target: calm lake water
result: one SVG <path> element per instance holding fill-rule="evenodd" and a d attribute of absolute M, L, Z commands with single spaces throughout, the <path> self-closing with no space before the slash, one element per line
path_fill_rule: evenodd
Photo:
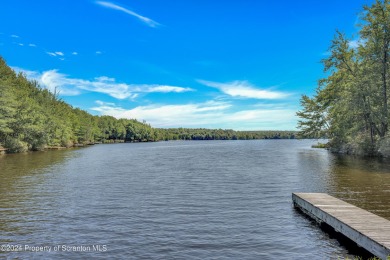
<path fill-rule="evenodd" d="M 386 218 L 390 220 L 390 161 L 366 160 L 349 157 L 338 157 L 325 150 L 309 148 L 316 141 L 280 140 L 255 140 L 251 141 L 188 141 L 100 145 L 81 149 L 41 152 L 0 156 L 0 245 L 3 249 L 0 258 L 13 259 L 229 259 L 338 259 L 352 254 L 292 207 L 291 192 L 325 192 Z M 32 248 L 48 250 L 52 252 L 31 252 Z M 11 249 L 22 251 L 18 252 L 3 252 Z"/>

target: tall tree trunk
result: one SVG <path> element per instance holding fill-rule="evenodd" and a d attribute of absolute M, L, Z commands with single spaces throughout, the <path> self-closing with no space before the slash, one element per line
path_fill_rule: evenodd
<path fill-rule="evenodd" d="M 383 53 L 382 68 L 383 66 L 382 77 L 382 89 L 383 107 L 383 111 L 382 116 L 383 114 L 382 125 L 382 137 L 387 133 L 388 129 L 388 113 L 387 94 L 387 73 L 388 53 L 388 45 L 389 45 L 387 40 L 385 40 Z"/>

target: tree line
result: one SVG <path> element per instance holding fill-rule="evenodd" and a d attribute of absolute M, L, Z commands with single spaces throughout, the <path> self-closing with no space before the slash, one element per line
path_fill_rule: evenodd
<path fill-rule="evenodd" d="M 94 116 L 78 108 L 74 108 L 59 98 L 57 94 L 39 86 L 37 82 L 28 80 L 22 73 L 15 73 L 6 63 L 4 59 L 0 58 L 0 145 L 8 149 L 8 152 L 21 152 L 31 150 L 40 150 L 50 147 L 70 147 L 79 144 L 89 144 L 97 142 L 113 142 L 118 140 L 141 141 L 153 141 L 158 139 L 156 131 L 149 125 L 133 119 L 119 119 L 109 116 Z"/>
<path fill-rule="evenodd" d="M 301 118 L 298 124 L 300 131 L 300 136 L 325 137 L 329 138 L 332 150 L 339 152 L 366 155 L 377 155 L 386 152 L 389 135 L 389 120 L 388 95 L 390 78 L 390 0 L 375 0 L 373 4 L 364 6 L 360 16 L 358 39 L 353 40 L 337 30 L 329 49 L 329 56 L 322 60 L 327 77 L 320 79 L 314 97 L 303 95 L 301 99 L 302 110 L 296 113 Z"/>
<path fill-rule="evenodd" d="M 158 129 L 164 139 L 162 140 L 242 140 L 265 139 L 294 139 L 296 136 L 296 131 L 240 131 L 217 129 L 207 129 L 201 128 L 197 129 L 185 128 L 172 128 L 170 129 Z"/>
<path fill-rule="evenodd" d="M 144 122 L 140 122 L 135 119 L 117 119 L 111 116 L 94 116 L 85 111 L 71 106 L 59 98 L 57 94 L 43 88 L 35 81 L 29 81 L 23 73 L 15 73 L 6 63 L 4 59 L 0 57 L 0 148 L 5 148 L 9 152 L 22 152 L 30 150 L 41 150 L 49 148 L 69 147 L 88 144 L 114 142 L 144 142 L 168 140 L 237 140 L 274 138 L 295 138 L 295 131 L 283 131 L 279 132 L 267 131 L 248 131 L 242 132 L 230 130 L 196 129 L 179 128 L 175 129 L 162 129 L 154 128 Z"/>

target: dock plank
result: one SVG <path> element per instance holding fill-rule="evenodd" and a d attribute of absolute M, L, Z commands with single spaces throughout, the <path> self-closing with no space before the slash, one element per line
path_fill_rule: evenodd
<path fill-rule="evenodd" d="M 300 209 L 305 213 L 316 220 L 321 223 L 323 222 L 334 228 L 334 229 L 350 239 L 376 256 L 386 260 L 390 255 L 390 221 L 374 214 L 324 193 L 293 193 L 292 196 L 294 206 Z"/>

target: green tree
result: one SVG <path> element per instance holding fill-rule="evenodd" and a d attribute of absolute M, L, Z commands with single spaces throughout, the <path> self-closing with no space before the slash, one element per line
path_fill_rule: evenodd
<path fill-rule="evenodd" d="M 328 76 L 319 81 L 319 86 L 314 97 L 310 98 L 303 96 L 301 100 L 302 110 L 296 114 L 301 118 L 298 124 L 301 135 L 312 135 L 317 137 L 325 133 L 332 138 L 332 147 L 339 149 L 347 145 L 364 151 L 368 154 L 374 154 L 378 146 L 378 142 L 386 136 L 389 124 L 388 109 L 389 52 L 390 36 L 390 0 L 377 0 L 370 6 L 365 6 L 361 16 L 362 23 L 360 33 L 359 47 L 351 46 L 351 40 L 338 31 L 331 43 L 329 57 L 323 60 L 324 69 Z"/>

